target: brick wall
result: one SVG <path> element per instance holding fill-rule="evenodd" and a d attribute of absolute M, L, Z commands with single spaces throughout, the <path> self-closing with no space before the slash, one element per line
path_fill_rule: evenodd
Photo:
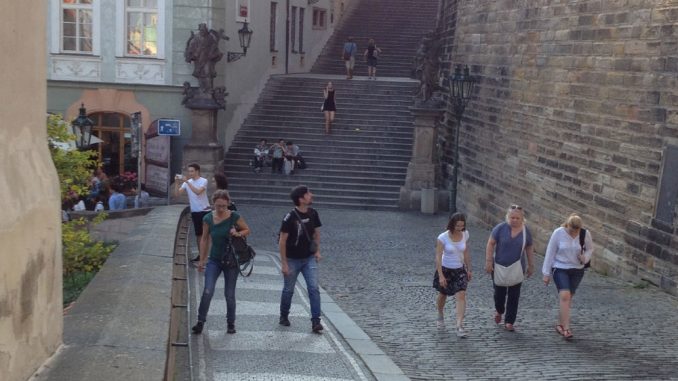
<path fill-rule="evenodd" d="M 467 63 L 478 80 L 475 98 L 466 109 L 460 132 L 461 178 L 459 201 L 462 210 L 489 226 L 500 221 L 508 204 L 519 203 L 526 207 L 530 227 L 537 238 L 537 251 L 543 253 L 551 231 L 573 212 L 580 212 L 596 243 L 594 266 L 599 271 L 634 281 L 646 280 L 678 295 L 678 232 L 675 225 L 654 219 L 656 202 L 663 171 L 678 171 L 678 162 L 661 163 L 665 146 L 678 144 L 678 4 L 676 0 L 591 0 L 587 1 L 541 0 L 482 0 L 468 1 L 445 0 L 444 7 L 446 48 L 445 63 Z M 448 115 L 445 151 L 447 164 L 451 156 L 451 132 L 456 124 L 452 115 Z"/>

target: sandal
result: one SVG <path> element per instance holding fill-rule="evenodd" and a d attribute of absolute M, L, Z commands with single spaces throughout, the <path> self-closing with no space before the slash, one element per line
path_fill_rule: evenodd
<path fill-rule="evenodd" d="M 564 339 L 569 341 L 573 339 L 573 335 L 569 329 L 565 329 L 567 330 L 564 330 L 563 335 Z"/>
<path fill-rule="evenodd" d="M 514 332 L 515 330 L 514 325 L 510 323 L 506 323 L 505 325 L 505 329 L 510 332 Z"/>
<path fill-rule="evenodd" d="M 555 329 L 559 335 L 563 336 L 565 331 L 563 325 L 559 324 L 558 323 L 555 327 Z"/>

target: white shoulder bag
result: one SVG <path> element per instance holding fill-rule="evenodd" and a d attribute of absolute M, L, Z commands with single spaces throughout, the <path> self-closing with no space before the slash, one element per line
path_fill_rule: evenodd
<path fill-rule="evenodd" d="M 520 259 L 508 266 L 503 266 L 498 264 L 495 259 L 494 266 L 494 275 L 493 273 L 494 284 L 501 287 L 507 287 L 516 285 L 524 281 L 524 274 L 522 266 L 522 260 L 524 253 L 526 242 L 526 232 L 525 225 L 523 225 L 523 239 Z"/>

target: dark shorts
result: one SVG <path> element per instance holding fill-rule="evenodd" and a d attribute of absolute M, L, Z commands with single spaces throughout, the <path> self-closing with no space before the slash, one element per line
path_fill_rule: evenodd
<path fill-rule="evenodd" d="M 200 212 L 191 212 L 191 216 L 194 227 L 195 235 L 197 236 L 201 236 L 202 234 L 203 222 L 203 218 L 207 213 L 208 215 L 209 211 L 202 211 Z"/>
<path fill-rule="evenodd" d="M 460 291 L 464 291 L 467 289 L 468 281 L 467 273 L 465 268 L 451 269 L 444 267 L 442 267 L 443 276 L 444 276 L 447 282 L 447 287 L 443 288 L 440 286 L 438 272 L 435 270 L 433 282 L 433 287 L 441 293 L 449 296 L 455 294 Z"/>
<path fill-rule="evenodd" d="M 574 296 L 576 290 L 583 278 L 584 274 L 584 269 L 565 269 L 555 268 L 553 272 L 553 280 L 559 292 L 560 291 L 565 291 L 569 290 Z"/>
<path fill-rule="evenodd" d="M 368 55 L 367 60 L 367 66 L 374 67 L 378 66 L 377 65 L 377 61 L 378 61 L 376 57 L 369 57 Z"/>

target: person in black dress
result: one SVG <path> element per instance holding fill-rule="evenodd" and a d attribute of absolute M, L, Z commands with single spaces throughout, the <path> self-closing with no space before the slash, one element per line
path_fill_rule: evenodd
<path fill-rule="evenodd" d="M 381 52 L 381 49 L 377 47 L 374 39 L 369 39 L 368 46 L 364 53 L 364 57 L 366 58 L 368 69 L 368 80 L 372 79 L 376 80 L 376 69 L 378 57 Z"/>
<path fill-rule="evenodd" d="M 324 97 L 324 101 L 322 109 L 324 113 L 325 117 L 325 133 L 330 135 L 331 131 L 331 125 L 334 120 L 336 111 L 335 96 L 335 90 L 331 81 L 326 86 L 323 90 Z"/>

